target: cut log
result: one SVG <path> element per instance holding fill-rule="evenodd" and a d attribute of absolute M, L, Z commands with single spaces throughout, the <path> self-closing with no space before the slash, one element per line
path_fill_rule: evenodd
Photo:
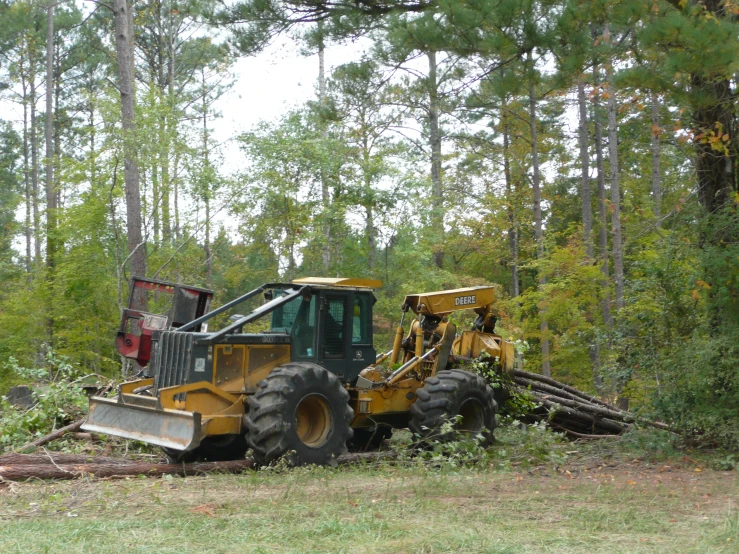
<path fill-rule="evenodd" d="M 0 466 L 0 480 L 12 481 L 32 478 L 47 479 L 73 479 L 86 475 L 108 478 L 123 478 L 142 475 L 153 477 L 159 477 L 163 475 L 177 475 L 188 476 L 214 472 L 237 473 L 256 467 L 256 462 L 252 459 L 224 462 L 209 462 L 186 464 L 153 464 L 137 462 L 109 463 L 60 464 L 57 460 L 53 463 L 47 458 L 48 463 L 25 463 L 7 464 L 5 460 L 13 460 L 4 456 Z M 347 454 L 337 458 L 337 463 L 342 465 L 363 462 L 375 462 L 396 458 L 398 453 L 390 452 L 372 452 Z"/>
<path fill-rule="evenodd" d="M 38 439 L 28 443 L 19 448 L 16 452 L 22 452 L 31 448 L 38 447 L 48 443 L 64 435 L 65 433 L 78 431 L 86 418 L 83 418 L 75 422 L 59 429 Z"/>
<path fill-rule="evenodd" d="M 524 378 L 518 376 L 516 383 L 532 388 L 527 390 L 537 399 L 553 401 L 568 407 L 623 422 L 628 423 L 638 423 L 650 426 L 664 430 L 669 430 L 669 426 L 660 422 L 655 422 L 638 416 L 632 413 L 617 409 L 607 408 L 601 405 L 597 405 L 581 400 L 574 400 L 571 395 L 565 391 Z"/>
<path fill-rule="evenodd" d="M 570 393 L 580 397 L 590 402 L 612 409 L 619 410 L 614 406 L 609 404 L 595 397 L 589 395 L 575 388 L 545 376 L 531 373 L 521 370 L 514 370 L 514 377 L 521 377 L 532 380 L 539 381 L 564 390 Z"/>
<path fill-rule="evenodd" d="M 95 455 L 82 455 L 66 454 L 54 452 L 49 452 L 44 454 L 19 454 L 13 453 L 0 455 L 0 466 L 21 465 L 51 465 L 55 464 L 64 465 L 108 464 L 127 465 L 141 463 L 134 460 L 123 458 L 104 457 Z"/>
<path fill-rule="evenodd" d="M 558 412 L 562 412 L 568 418 L 587 423 L 592 425 L 594 429 L 598 428 L 612 433 L 619 434 L 623 432 L 627 429 L 627 425 L 620 423 L 616 421 L 593 415 L 588 414 L 562 405 L 548 400 L 540 400 L 541 404 L 545 407 Z"/>
<path fill-rule="evenodd" d="M 90 475 L 98 477 L 118 477 L 122 478 L 141 475 L 158 477 L 166 474 L 177 475 L 192 475 L 211 472 L 225 472 L 229 473 L 238 472 L 254 467 L 255 463 L 251 458 L 237 461 L 221 462 L 210 462 L 187 464 L 149 464 L 145 463 L 127 464 L 94 464 L 72 465 L 68 464 L 28 465 L 20 465 L 0 466 L 0 478 L 7 480 L 19 480 L 32 478 L 47 479 L 73 479 L 86 475 Z"/>
<path fill-rule="evenodd" d="M 635 416 L 626 412 L 608 409 L 599 405 L 590 404 L 574 400 L 550 393 L 546 392 L 540 392 L 537 390 L 527 390 L 538 400 L 547 400 L 551 402 L 556 402 L 562 405 L 577 409 L 593 414 L 613 419 L 626 421 L 629 419 L 634 420 Z"/>
<path fill-rule="evenodd" d="M 529 387 L 534 390 L 540 391 L 546 393 L 553 394 L 557 396 L 580 402 L 585 402 L 592 405 L 600 406 L 606 408 L 603 404 L 596 404 L 589 401 L 580 396 L 571 393 L 561 388 L 550 385 L 542 382 L 521 377 L 514 377 L 514 383 L 525 388 Z M 611 406 L 609 409 L 620 411 L 618 408 Z"/>

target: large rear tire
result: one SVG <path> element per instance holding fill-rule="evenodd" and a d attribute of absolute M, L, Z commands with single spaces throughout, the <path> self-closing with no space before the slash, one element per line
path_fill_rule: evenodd
<path fill-rule="evenodd" d="M 424 439 L 431 439 L 446 442 L 453 440 L 459 434 L 483 437 L 482 444 L 487 445 L 494 443 L 494 432 L 497 422 L 496 416 L 497 406 L 492 389 L 481 376 L 463 370 L 453 369 L 438 372 L 435 376 L 426 379 L 423 387 L 416 391 L 417 401 L 410 407 L 411 419 L 409 426 L 410 430 Z M 442 431 L 442 427 L 445 422 L 459 416 L 452 431 L 446 432 Z"/>
<path fill-rule="evenodd" d="M 258 391 L 248 398 L 249 410 L 246 419 L 248 443 L 259 463 L 266 464 L 286 454 L 293 465 L 314 464 L 318 465 L 331 464 L 338 456 L 347 452 L 346 443 L 353 435 L 350 423 L 353 417 L 353 411 L 349 405 L 349 394 L 337 377 L 322 367 L 309 363 L 293 362 L 277 368 L 258 384 Z"/>

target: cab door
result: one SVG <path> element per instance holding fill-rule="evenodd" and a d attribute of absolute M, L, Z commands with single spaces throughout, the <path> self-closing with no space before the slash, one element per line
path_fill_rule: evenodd
<path fill-rule="evenodd" d="M 349 331 L 349 295 L 331 291 L 325 291 L 321 293 L 320 308 L 320 317 L 321 321 L 318 345 L 318 352 L 320 365 L 335 374 L 344 381 L 347 365 L 347 354 Z"/>
<path fill-rule="evenodd" d="M 376 351 L 373 345 L 373 332 L 372 309 L 375 299 L 371 292 L 357 291 L 352 294 L 350 306 L 350 335 L 348 365 L 345 377 L 346 381 L 353 383 L 361 371 L 369 365 L 375 362 L 376 356 Z"/>

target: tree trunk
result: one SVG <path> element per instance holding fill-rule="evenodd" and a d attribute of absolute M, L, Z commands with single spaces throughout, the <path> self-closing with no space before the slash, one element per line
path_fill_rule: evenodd
<path fill-rule="evenodd" d="M 529 88 L 529 122 L 531 138 L 532 174 L 532 181 L 534 196 L 535 233 L 537 248 L 537 259 L 541 260 L 544 256 L 543 229 L 541 202 L 540 173 L 538 154 L 538 146 L 536 112 L 537 104 L 533 82 Z M 540 308 L 539 314 L 540 318 L 541 345 L 542 357 L 542 373 L 547 377 L 551 375 L 550 354 L 548 335 L 548 325 L 544 308 Z M 539 285 L 544 285 L 547 279 L 540 274 L 538 279 Z M 531 54 L 529 53 L 529 61 L 531 64 Z M 533 71 L 533 64 L 530 69 Z"/>
<path fill-rule="evenodd" d="M 160 227 L 159 210 L 161 190 L 159 179 L 159 169 L 155 160 L 153 159 L 150 167 L 152 186 L 152 199 L 151 216 L 153 224 L 153 236 L 152 236 L 154 244 L 159 244 L 160 234 Z"/>
<path fill-rule="evenodd" d="M 27 84 L 24 76 L 22 74 L 21 79 L 23 95 L 22 99 L 23 107 L 23 147 L 24 169 L 25 201 L 25 227 L 26 257 L 25 261 L 26 271 L 29 281 L 31 277 L 32 257 L 32 207 L 30 173 L 29 138 L 28 119 L 28 107 Z"/>
<path fill-rule="evenodd" d="M 606 87 L 608 94 L 608 124 L 609 146 L 609 158 L 611 193 L 611 219 L 615 290 L 615 300 L 616 312 L 624 307 L 624 280 L 622 234 L 620 214 L 620 196 L 618 150 L 618 132 L 616 96 L 612 81 L 613 75 L 612 61 L 606 67 L 607 82 Z M 607 23 L 604 29 L 604 40 L 610 43 L 610 33 Z"/>
<path fill-rule="evenodd" d="M 31 91 L 30 97 L 31 107 L 31 124 L 30 131 L 31 153 L 31 173 L 32 195 L 33 217 L 34 251 L 34 261 L 37 266 L 41 261 L 40 219 L 39 206 L 39 171 L 38 148 L 38 139 L 36 129 L 37 125 L 36 108 L 36 85 L 34 71 L 32 66 L 29 82 Z"/>
<path fill-rule="evenodd" d="M 179 205 L 179 155 L 175 155 L 174 160 L 173 192 L 174 224 L 173 235 L 178 242 L 180 238 L 180 228 Z"/>
<path fill-rule="evenodd" d="M 207 271 L 207 281 L 209 288 L 212 284 L 213 270 L 212 257 L 210 239 L 211 241 L 210 216 L 211 176 L 209 156 L 209 135 L 207 123 L 208 108 L 207 97 L 207 87 L 204 69 L 201 70 L 202 80 L 202 99 L 203 121 L 203 175 L 202 190 L 205 207 L 205 233 L 204 252 Z"/>
<path fill-rule="evenodd" d="M 652 134 L 651 142 L 652 160 L 652 189 L 653 211 L 656 218 L 656 226 L 660 226 L 662 194 L 661 187 L 661 167 L 660 169 L 661 147 L 660 138 L 661 132 L 659 112 L 659 97 L 656 93 L 652 93 L 651 98 L 651 112 Z"/>
<path fill-rule="evenodd" d="M 371 202 L 367 202 L 366 207 L 366 230 L 368 246 L 368 267 L 370 271 L 374 270 L 376 258 L 376 230 L 373 224 L 373 207 Z"/>
<path fill-rule="evenodd" d="M 171 20 L 172 16 L 171 10 L 167 10 L 167 38 L 166 51 L 167 63 L 166 86 L 166 105 L 165 114 L 160 121 L 160 133 L 162 137 L 161 152 L 161 160 L 162 176 L 161 180 L 162 192 L 161 206 L 163 241 L 169 247 L 172 242 L 172 231 L 170 211 L 170 195 L 171 187 L 170 170 L 171 126 L 174 92 L 174 50 Z"/>
<path fill-rule="evenodd" d="M 434 246 L 433 258 L 435 265 L 439 268 L 443 268 L 444 254 L 444 225 L 443 196 L 441 170 L 441 138 L 439 126 L 439 108 L 436 52 L 430 50 L 427 54 L 429 66 L 428 86 L 429 98 L 429 144 L 431 152 L 432 210 L 432 231 L 438 242 Z"/>
<path fill-rule="evenodd" d="M 321 194 L 323 214 L 323 243 L 321 246 L 321 258 L 324 275 L 328 276 L 330 272 L 331 260 L 331 213 L 329 185 L 325 167 L 326 160 L 324 156 L 321 163 L 320 175 L 321 183 Z M 322 32 L 324 26 L 319 21 L 318 30 L 320 35 L 318 52 L 319 64 L 318 86 L 319 92 L 319 105 L 321 109 L 325 109 L 327 98 L 326 89 L 325 66 L 325 49 Z M 326 145 L 327 134 L 323 117 L 323 113 L 321 113 L 321 136 L 324 149 Z"/>
<path fill-rule="evenodd" d="M 698 181 L 698 199 L 709 213 L 716 213 L 729 202 L 731 192 L 737 190 L 737 175 L 739 171 L 736 158 L 736 137 L 734 117 L 736 98 L 727 79 L 707 78 L 701 75 L 693 75 L 691 79 L 692 93 L 700 99 L 700 104 L 693 106 L 693 127 L 697 136 L 705 135 L 709 137 L 728 135 L 726 140 L 721 140 L 718 144 L 727 148 L 714 149 L 715 142 L 694 140 L 697 155 L 696 164 L 696 173 Z M 711 0 L 707 4 L 715 6 L 717 0 Z"/>
<path fill-rule="evenodd" d="M 367 132 L 368 125 L 366 118 L 366 111 L 361 108 L 359 114 L 361 123 L 362 143 L 362 165 L 363 191 L 362 196 L 366 212 L 365 231 L 368 249 L 368 266 L 370 270 L 374 269 L 376 260 L 377 242 L 377 230 L 374 224 L 373 217 L 374 200 L 372 192 L 371 159 L 371 148 Z"/>
<path fill-rule="evenodd" d="M 171 228 L 170 211 L 169 207 L 170 201 L 169 148 L 170 143 L 168 133 L 168 127 L 167 122 L 168 116 L 163 116 L 160 122 L 159 129 L 161 140 L 160 162 L 161 172 L 160 189 L 161 187 L 161 198 L 160 202 L 161 212 L 161 220 L 162 242 L 167 246 L 171 246 Z"/>
<path fill-rule="evenodd" d="M 133 28 L 132 17 L 126 0 L 115 0 L 116 57 L 118 66 L 124 146 L 124 174 L 127 217 L 128 248 L 132 276 L 146 276 L 146 261 L 145 246 L 142 233 L 141 201 L 135 131 L 133 56 Z"/>
<path fill-rule="evenodd" d="M 581 171 L 581 203 L 583 227 L 583 240 L 588 258 L 593 258 L 594 253 L 592 237 L 592 213 L 591 194 L 589 170 L 588 133 L 587 108 L 585 92 L 584 78 L 581 76 L 578 80 L 579 132 L 579 140 Z"/>
<path fill-rule="evenodd" d="M 581 181 L 580 185 L 582 218 L 583 224 L 583 240 L 585 245 L 587 259 L 592 260 L 594 256 L 594 248 L 592 232 L 592 212 L 591 185 L 589 171 L 589 140 L 587 110 L 584 76 L 582 74 L 577 82 L 578 92 L 579 122 L 579 140 L 581 171 Z M 589 349 L 589 354 L 595 388 L 600 391 L 602 387 L 600 371 L 600 348 L 597 342 L 597 337 L 593 336 Z M 588 319 L 592 321 L 592 315 L 588 313 Z"/>
<path fill-rule="evenodd" d="M 602 315 L 603 321 L 607 328 L 612 328 L 612 320 L 610 306 L 610 295 L 608 291 L 610 279 L 609 263 L 608 242 L 606 196 L 602 127 L 600 120 L 600 102 L 599 98 L 600 92 L 598 63 L 593 64 L 593 77 L 595 90 L 593 112 L 593 119 L 595 131 L 596 164 L 597 168 L 599 227 L 599 246 L 603 278 L 601 285 L 603 292 L 603 298 L 601 304 Z"/>
<path fill-rule="evenodd" d="M 54 6 L 52 3 L 47 9 L 46 64 L 46 85 L 45 142 L 45 169 L 46 191 L 46 259 L 47 273 L 46 277 L 47 285 L 49 291 L 47 311 L 47 334 L 50 344 L 53 344 L 53 322 L 54 274 L 56 251 L 56 193 L 54 183 L 54 138 L 53 134 L 54 112 L 53 107 L 54 89 Z"/>
<path fill-rule="evenodd" d="M 508 231 L 511 254 L 512 297 L 518 297 L 520 293 L 519 287 L 518 264 L 518 232 L 515 217 L 515 211 L 513 205 L 513 187 L 510 166 L 510 143 L 507 114 L 502 112 L 501 117 L 503 124 L 503 151 L 504 173 L 506 192 L 507 214 L 509 227 Z M 504 103 L 503 110 L 508 109 Z"/>
<path fill-rule="evenodd" d="M 89 146 L 90 150 L 89 161 L 90 159 L 90 184 L 91 188 L 95 188 L 96 178 L 96 167 L 97 163 L 96 158 L 96 148 L 95 117 L 95 105 L 92 96 L 94 92 L 92 84 L 87 91 L 90 95 L 89 103 L 88 122 L 88 130 L 90 138 Z"/>
<path fill-rule="evenodd" d="M 62 135 L 61 137 L 60 121 L 58 115 L 60 111 L 59 108 L 63 90 L 62 74 L 65 69 L 62 62 L 60 50 L 59 41 L 54 40 L 54 46 L 53 53 L 54 57 L 53 70 L 53 76 L 54 86 L 53 90 L 54 100 L 53 115 L 53 155 L 55 206 L 56 209 L 63 208 L 62 199 L 63 188 L 61 182 L 61 177 L 59 167 L 61 157 Z M 60 238 L 58 234 L 54 237 L 55 241 L 55 261 L 58 261 L 58 255 L 63 246 L 60 242 Z M 55 230 L 58 226 L 58 212 L 55 216 Z M 56 29 L 55 34 L 60 34 L 61 29 Z"/>

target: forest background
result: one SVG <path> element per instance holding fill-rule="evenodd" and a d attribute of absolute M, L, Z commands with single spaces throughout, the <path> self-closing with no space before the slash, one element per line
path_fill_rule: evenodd
<path fill-rule="evenodd" d="M 100 375 L 121 375 L 113 340 L 132 274 L 212 287 L 220 304 L 266 282 L 305 276 L 377 277 L 383 281 L 376 307 L 376 343 L 388 342 L 404 294 L 491 283 L 500 285 L 500 333 L 517 342 L 521 365 L 675 423 L 676 429 L 704 443 L 739 447 L 739 222 L 737 218 L 737 80 L 739 76 L 739 0 L 421 0 L 234 0 L 116 0 L 85 3 L 2 0 L 0 7 L 0 102 L 16 104 L 20 118 L 0 114 L 0 394 L 29 375 L 22 367 L 54 368 L 60 358 Z M 232 84 L 234 62 L 286 37 L 319 59 L 315 83 L 300 105 L 238 134 L 239 160 L 214 138 L 215 105 Z M 372 45 L 354 61 L 326 71 L 326 45 L 341 45 L 360 37 Z M 234 105 L 227 109 L 258 111 L 260 106 Z"/>

